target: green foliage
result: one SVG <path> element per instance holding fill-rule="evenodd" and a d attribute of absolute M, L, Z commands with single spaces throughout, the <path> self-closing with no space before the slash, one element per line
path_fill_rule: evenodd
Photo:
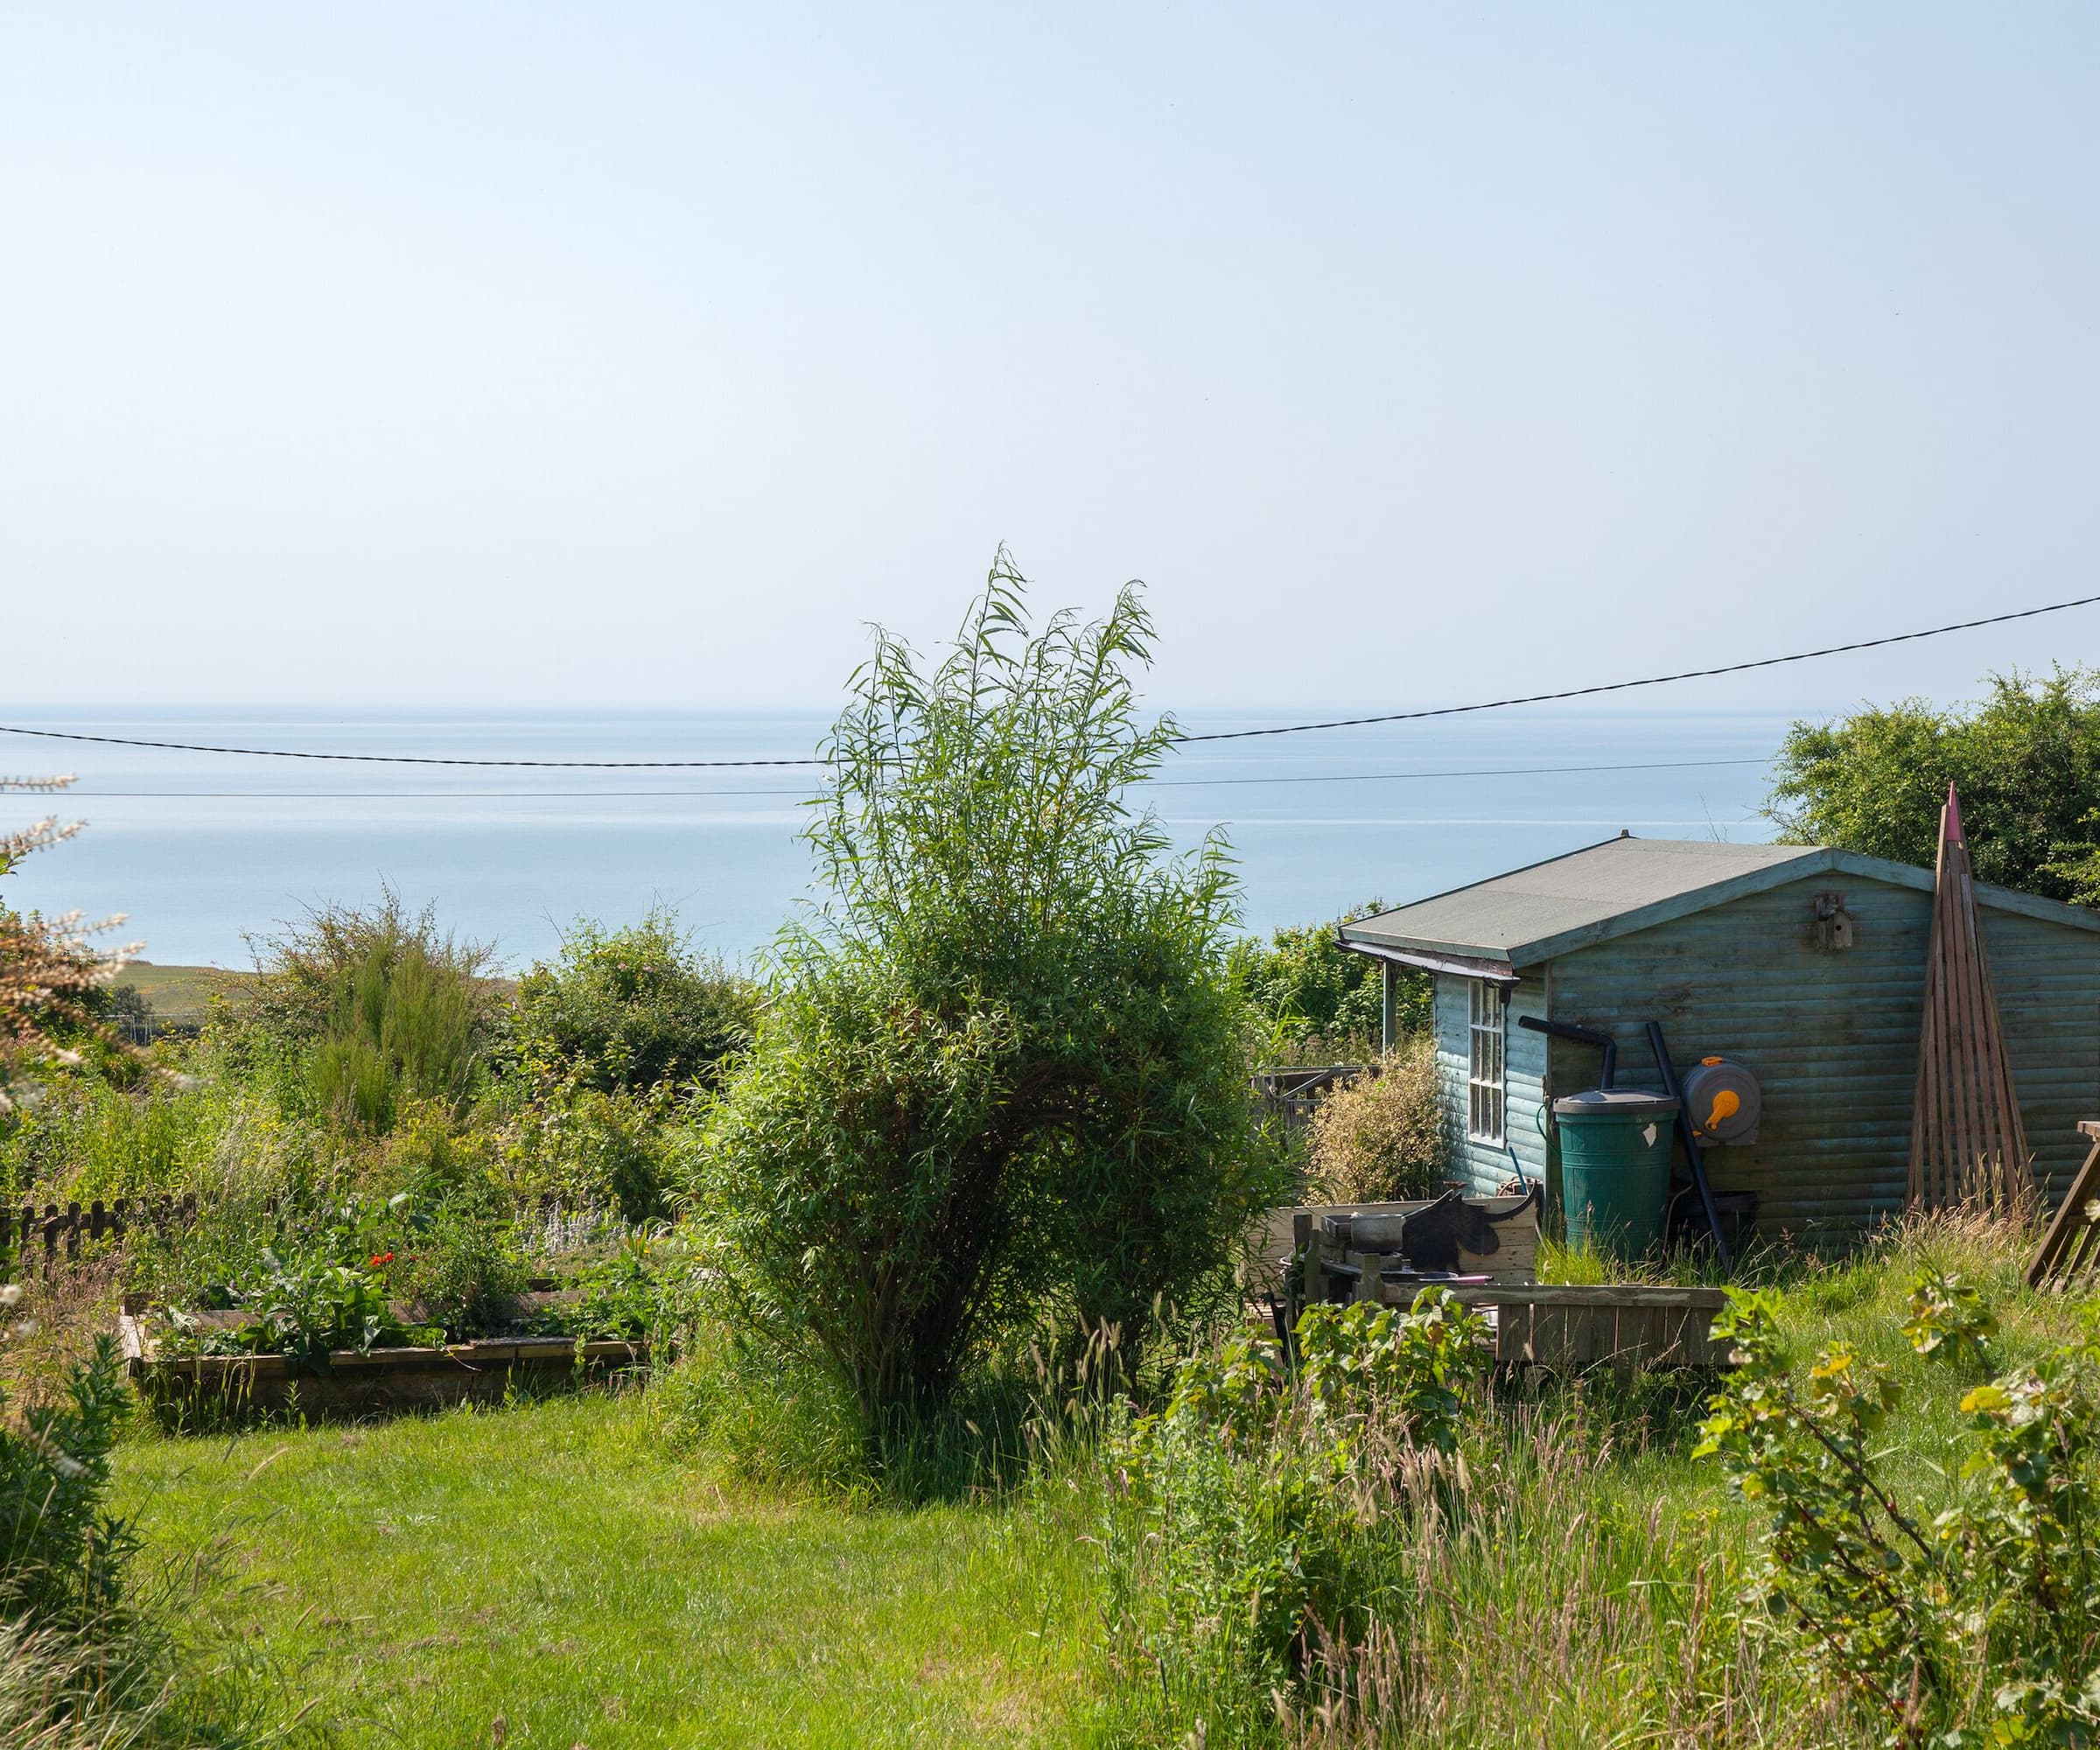
<path fill-rule="evenodd" d="M 1265 943 L 1253 937 L 1234 942 L 1228 960 L 1232 981 L 1277 1035 L 1278 1050 L 1296 1058 L 1340 1061 L 1367 1061 L 1380 1054 L 1382 1028 L 1382 987 L 1380 962 L 1340 947 L 1338 928 L 1386 909 L 1376 900 L 1327 924 L 1278 928 Z M 1428 973 L 1397 969 L 1396 1029 L 1402 1038 L 1427 1032 L 1432 1025 L 1433 980 Z"/>
<path fill-rule="evenodd" d="M 1940 812 L 1950 781 L 1958 787 L 1972 863 L 1978 879 L 2060 900 L 2100 904 L 2100 670 L 2059 667 L 2045 680 L 2014 674 L 1992 676 L 1990 693 L 1978 706 L 1944 710 L 1916 698 L 1819 724 L 1796 723 L 1780 752 L 1768 812 L 1788 842 L 1829 844 L 1930 868 L 1936 857 Z"/>
<path fill-rule="evenodd" d="M 256 1248 L 249 1260 L 202 1296 L 214 1308 L 235 1308 L 249 1317 L 232 1326 L 199 1320 L 183 1305 L 168 1306 L 172 1352 L 279 1353 L 317 1369 L 326 1370 L 330 1352 L 435 1341 L 437 1330 L 410 1328 L 392 1309 L 388 1270 L 396 1262 L 408 1198 L 405 1193 L 386 1200 L 353 1196 L 320 1219 L 279 1234 Z"/>
<path fill-rule="evenodd" d="M 1787 1364 L 1770 1297 L 1738 1294 L 1715 1329 L 1732 1340 L 1738 1368 L 1713 1404 L 1697 1455 L 1718 1458 L 1740 1497 L 1768 1514 L 1764 1614 L 1755 1626 L 1873 1704 L 1892 1744 L 1949 1746 L 2090 1743 L 2100 1730 L 2100 1513 L 2096 1513 L 2096 1442 L 2100 1437 L 2100 1344 L 2092 1336 L 1970 1390 L 1962 1401 L 1968 1448 L 1954 1500 L 1937 1514 L 1900 1500 L 1892 1481 L 1886 1434 L 1899 1394 L 1887 1371 L 1840 1342 L 1822 1350 L 1798 1389 Z M 1989 1359 L 1994 1324 L 1979 1298 L 1956 1279 L 1928 1274 L 1915 1284 L 1906 1334 L 1917 1352 L 1959 1362 Z"/>
<path fill-rule="evenodd" d="M 380 1267 L 390 1297 L 407 1302 L 418 1322 L 440 1326 L 448 1340 L 461 1341 L 505 1328 L 514 1320 L 515 1297 L 525 1290 L 529 1273 L 522 1256 L 510 1211 L 486 1184 L 470 1184 L 450 1192 L 412 1214 L 401 1238 L 368 1258 L 396 1250 L 392 1264 Z"/>
<path fill-rule="evenodd" d="M 1292 1379 L 1274 1346 L 1242 1336 L 1185 1362 L 1166 1409 L 1135 1420 L 1110 1440 L 1105 1463 L 1120 1484 L 1104 1496 L 1100 1535 L 1112 1630 L 1126 1656 L 1152 1670 L 1172 1710 L 1210 1721 L 1261 1719 L 1272 1696 L 1298 1690 L 1321 1638 L 1363 1634 L 1368 1624 L 1367 1572 L 1388 1510 L 1432 1487 L 1440 1456 L 1455 1450 L 1466 1397 L 1488 1371 L 1484 1326 L 1446 1291 L 1426 1289 L 1406 1312 L 1366 1304 L 1308 1306 L 1295 1333 L 1299 1371 Z"/>
<path fill-rule="evenodd" d="M 486 976 L 489 951 L 440 934 L 430 910 L 410 917 L 390 891 L 374 911 L 328 906 L 258 946 L 260 969 L 247 1004 L 228 1018 L 245 1054 L 270 1063 L 290 1104 L 371 1132 L 384 1133 L 414 1100 L 438 1100 L 462 1114 L 473 1090 L 475 1073 L 493 1031 L 498 999 Z"/>
<path fill-rule="evenodd" d="M 700 1290 L 696 1257 L 687 1236 L 668 1231 L 628 1235 L 578 1275 L 577 1303 L 564 1316 L 564 1328 L 581 1338 L 668 1343 L 690 1331 L 696 1320 Z"/>
<path fill-rule="evenodd" d="M 616 1208 L 629 1222 L 644 1222 L 667 1215 L 680 1136 L 674 1124 L 679 1106 L 668 1084 L 637 1089 L 603 1090 L 564 1079 L 505 1088 L 508 1114 L 502 1125 L 502 1170 L 512 1189 L 522 1197 L 554 1194 L 570 1208 Z"/>
<path fill-rule="evenodd" d="M 709 1119 L 695 1187 L 718 1246 L 714 1262 L 741 1315 L 787 1348 L 813 1342 L 855 1398 L 871 1441 L 945 1403 L 967 1369 L 1023 1340 L 1049 1306 L 1118 1330 L 1133 1357 L 1158 1301 L 1181 1305 L 1221 1278 L 1248 1217 L 1271 1193 L 1272 1155 L 1260 1146 L 1246 1092 L 1250 1017 L 1222 964 L 1234 889 L 1222 844 L 1175 859 L 1156 820 L 1130 812 L 1125 794 L 1156 766 L 1173 729 L 1139 719 L 1130 671 L 1147 660 L 1151 624 L 1131 590 L 1096 625 L 1060 613 L 1031 636 L 1018 577 L 1002 556 L 950 655 L 933 669 L 883 634 L 824 750 L 834 775 L 808 832 L 832 897 L 816 920 L 782 937 L 779 984 L 749 1060 Z"/>
<path fill-rule="evenodd" d="M 521 980 L 507 1024 L 507 1051 L 528 1074 L 608 1094 L 650 1089 L 662 1084 L 715 1086 L 724 1061 L 749 1046 L 758 1008 L 757 987 L 732 970 L 696 956 L 670 914 L 656 910 L 638 924 L 612 932 L 581 920 L 565 935 L 557 960 L 536 966 Z"/>
<path fill-rule="evenodd" d="M 75 1630 L 107 1614 L 118 1602 L 125 1563 L 134 1546 L 130 1530 L 107 1511 L 110 1457 L 126 1409 L 122 1365 L 113 1337 L 98 1337 L 89 1357 L 68 1369 L 64 1399 L 0 1421 L 0 1620 Z M 0 1291 L 0 1319 L 5 1313 L 11 1291 Z M 0 1414 L 8 1406 L 0 1393 Z"/>

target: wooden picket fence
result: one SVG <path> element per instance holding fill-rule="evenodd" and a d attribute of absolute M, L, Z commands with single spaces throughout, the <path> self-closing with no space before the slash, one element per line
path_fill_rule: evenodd
<path fill-rule="evenodd" d="M 78 1257 L 83 1242 L 121 1239 L 126 1233 L 147 1228 L 162 1232 L 193 1224 L 199 1203 L 192 1194 L 182 1197 L 119 1198 L 107 1204 L 99 1198 L 84 1206 L 78 1202 L 21 1205 L 19 1209 L 0 1208 L 0 1255 L 14 1253 L 26 1264 L 40 1256 L 46 1262 Z"/>
<path fill-rule="evenodd" d="M 17 1208 L 0 1208 L 0 1279 L 4 1279 L 4 1263 L 11 1258 L 24 1267 L 78 1259 L 84 1246 L 107 1239 L 119 1242 L 129 1233 L 148 1230 L 163 1234 L 192 1227 L 199 1217 L 199 1199 L 192 1194 L 180 1196 L 116 1198 L 112 1201 L 25 1203 Z M 520 1214 L 544 1224 L 604 1225 L 612 1219 L 606 1211 L 565 1205 L 557 1194 L 550 1193 L 528 1200 Z M 262 1206 L 266 1216 L 276 1216 L 278 1204 L 274 1197 Z"/>

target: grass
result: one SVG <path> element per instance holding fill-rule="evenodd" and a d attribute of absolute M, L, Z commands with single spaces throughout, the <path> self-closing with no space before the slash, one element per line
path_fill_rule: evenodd
<path fill-rule="evenodd" d="M 1200 1720 L 1208 1743 L 1340 1746 L 1846 1745 L 1865 1740 L 1856 1712 L 1744 1637 L 1736 1614 L 1757 1544 L 1754 1518 L 1689 1451 L 1707 1382 L 1601 1376 L 1504 1393 L 1468 1450 L 1470 1478 L 1450 1516 L 1390 1521 L 1365 1578 L 1392 1634 L 1348 1652 L 1340 1691 L 1315 1679 L 1294 1722 L 1157 1703 L 1159 1685 L 1103 1632 L 1102 1576 L 1051 1488 L 1012 1506 L 858 1507 L 716 1480 L 668 1440 L 667 1403 L 645 1394 L 569 1398 L 353 1429 L 260 1430 L 229 1439 L 141 1438 L 118 1452 L 120 1500 L 210 1647 L 245 1646 L 280 1694 L 303 1699 L 343 1746 L 835 1746 L 1177 1743 Z M 1888 1477 L 1928 1510 L 1945 1489 L 1965 1375 L 1914 1355 L 1896 1329 L 1914 1272 L 1930 1264 L 1982 1285 L 2003 1320 L 1998 1365 L 2015 1366 L 2068 1336 L 2076 1307 L 2020 1286 L 2025 1237 L 1948 1219 L 1915 1224 L 1849 1261 L 1768 1260 L 1799 1358 L 1840 1336 L 1889 1366 L 1906 1388 Z M 1374 1718 L 1332 1711 L 1337 1694 L 1381 1698 Z M 1085 1494 L 1104 1480 L 1082 1452 L 1069 1474 Z"/>
<path fill-rule="evenodd" d="M 120 1507 L 136 1517 L 148 1550 L 185 1575 L 192 1609 L 288 1675 L 345 1746 L 630 1746 L 1057 1744 L 1087 1742 L 1089 1702 L 1078 1643 L 1082 1576 L 1070 1550 L 1042 1537 L 1038 1522 L 983 1506 L 861 1511 L 711 1485 L 668 1449 L 646 1396 L 570 1398 L 354 1430 L 259 1431 L 231 1439 L 143 1439 L 119 1452 Z"/>
<path fill-rule="evenodd" d="M 135 987 L 163 1020 L 192 1025 L 203 1019 L 214 996 L 235 994 L 249 982 L 249 974 L 213 967 L 164 965 L 138 959 L 127 962 L 115 982 Z"/>

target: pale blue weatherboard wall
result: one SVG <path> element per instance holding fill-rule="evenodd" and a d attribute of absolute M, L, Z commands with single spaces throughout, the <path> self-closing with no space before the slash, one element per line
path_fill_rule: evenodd
<path fill-rule="evenodd" d="M 1468 1138 L 1471 980 L 1441 974 L 1436 976 L 1434 1000 L 1438 1075 L 1448 1132 L 1458 1169 L 1477 1194 L 1489 1194 L 1513 1174 L 1509 1155 L 1504 1148 Z M 1539 1180 L 1546 1170 L 1546 1144 L 1538 1126 L 1547 1068 L 1546 1036 L 1518 1026 L 1519 1015 L 1545 1016 L 1546 988 L 1544 977 L 1534 972 L 1511 990 L 1507 1019 L 1506 1064 L 1506 1135 L 1529 1177 Z"/>
<path fill-rule="evenodd" d="M 1642 1022 L 1661 1019 L 1680 1067 L 1711 1053 L 1741 1059 L 1760 1078 L 1766 1103 L 1758 1144 L 1710 1152 L 1716 1188 L 1757 1192 L 1762 1229 L 1801 1235 L 1830 1226 L 1858 1227 L 1903 1205 L 1931 894 L 1860 876 L 1824 872 L 1563 956 L 1549 965 L 1553 1018 L 1610 1032 L 1620 1040 L 1620 1086 L 1658 1085 Z M 2100 936 L 2064 925 L 1984 907 L 1980 913 L 2028 1140 L 2054 1197 L 2084 1153 L 2076 1123 L 2100 1116 Z M 1466 1110 L 1466 981 L 1438 980 L 1439 1051 L 1451 1051 L 1446 1106 L 1462 1133 Z M 1595 1084 L 1597 1052 L 1556 1040 L 1545 1054 L 1548 1097 Z M 1854 926 L 1852 948 L 1833 953 L 1814 946 L 1814 900 L 1830 890 L 1843 893 Z M 1539 1098 L 1537 1070 L 1528 1063 L 1521 1094 L 1514 1057 L 1521 1033 L 1512 1026 L 1511 1135 L 1518 1143 Z M 1528 968 L 1525 989 L 1544 993 L 1544 969 Z M 1486 1176 L 1477 1148 L 1466 1152 L 1476 1183 Z"/>

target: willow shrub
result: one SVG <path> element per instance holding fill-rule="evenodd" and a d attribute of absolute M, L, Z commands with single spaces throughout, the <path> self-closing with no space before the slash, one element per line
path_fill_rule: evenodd
<path fill-rule="evenodd" d="M 746 1327 L 785 1346 L 808 1342 L 849 1391 L 871 1443 L 942 1409 L 976 1362 L 1015 1348 L 1052 1316 L 1068 1331 L 1112 1326 L 1127 1362 L 1165 1306 L 1186 1305 L 1226 1271 L 1251 1213 L 1271 1192 L 1272 1155 L 1256 1130 L 1247 1088 L 1249 1012 L 1224 970 L 1235 890 L 1221 843 L 1175 858 L 1157 821 L 1125 800 L 1167 750 L 1173 726 L 1139 719 L 1130 672 L 1146 662 L 1151 624 L 1133 590 L 1096 624 L 1061 613 L 1032 633 L 1021 580 L 1002 553 L 950 655 L 933 668 L 883 634 L 824 749 L 833 775 L 807 832 L 830 892 L 825 906 L 780 940 L 777 985 L 745 1067 L 711 1113 L 698 1155 L 698 1199 L 718 1241 L 717 1266 Z"/>

